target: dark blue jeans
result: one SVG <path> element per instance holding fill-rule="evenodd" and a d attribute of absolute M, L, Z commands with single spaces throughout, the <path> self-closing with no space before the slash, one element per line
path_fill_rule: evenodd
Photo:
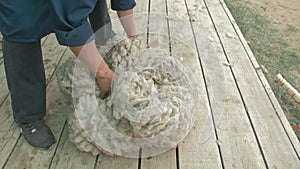
<path fill-rule="evenodd" d="M 28 123 L 40 119 L 45 115 L 46 105 L 46 91 L 45 76 L 40 41 L 33 43 L 17 43 L 9 42 L 3 39 L 2 44 L 3 53 L 5 69 L 8 87 L 11 95 L 13 114 L 15 121 L 19 124 L 24 123 Z"/>

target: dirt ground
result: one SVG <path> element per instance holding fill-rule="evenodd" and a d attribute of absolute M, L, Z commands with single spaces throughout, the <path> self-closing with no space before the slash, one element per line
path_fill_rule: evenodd
<path fill-rule="evenodd" d="M 290 50 L 294 51 L 295 53 L 300 54 L 300 0 L 284 0 L 286 1 L 278 0 L 240 0 L 235 2 L 241 5 L 246 6 L 257 12 L 271 22 L 279 31 L 282 36 L 282 38 L 288 42 Z M 296 79 L 300 79 L 300 64 L 298 71 L 290 72 Z M 300 80 L 296 80 L 297 84 L 299 84 Z"/>
<path fill-rule="evenodd" d="M 264 16 L 278 29 L 280 33 L 282 33 L 284 39 L 288 41 L 291 49 L 293 49 L 296 53 L 300 53 L 300 1 L 298 0 L 284 0 L 286 1 L 278 0 L 239 0 L 241 1 L 236 1 L 236 3 L 241 3 L 239 4 L 244 5 L 250 8 Z"/>

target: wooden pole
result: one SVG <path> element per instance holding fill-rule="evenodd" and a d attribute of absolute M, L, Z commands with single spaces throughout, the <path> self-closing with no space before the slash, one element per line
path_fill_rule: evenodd
<path fill-rule="evenodd" d="M 277 75 L 275 80 L 285 89 L 288 94 L 294 98 L 296 102 L 300 105 L 300 95 L 298 91 L 288 82 L 285 80 L 281 74 L 279 74 Z"/>

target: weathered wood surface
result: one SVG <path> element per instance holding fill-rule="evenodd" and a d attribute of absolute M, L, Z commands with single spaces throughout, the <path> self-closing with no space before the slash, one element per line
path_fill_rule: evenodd
<path fill-rule="evenodd" d="M 200 59 L 201 54 L 197 52 L 197 47 L 195 41 L 195 36 L 189 20 L 189 14 L 184 1 L 177 1 L 173 4 L 171 0 L 167 0 L 170 35 L 171 37 L 171 50 L 173 55 L 179 57 L 183 57 L 183 63 L 188 66 L 193 74 L 193 78 L 197 82 L 194 86 L 197 92 L 198 90 L 199 101 L 197 108 L 199 116 L 195 123 L 195 128 L 192 129 L 191 132 L 184 141 L 178 148 L 178 152 L 179 168 L 187 169 L 192 168 L 221 168 L 221 159 L 219 155 L 218 145 L 216 141 L 216 137 L 211 116 L 211 109 L 207 95 L 206 86 L 204 79 L 204 73 L 201 67 L 199 57 Z M 173 18 L 181 18 L 180 22 Z M 177 41 L 184 43 L 184 45 L 178 43 Z"/>
<path fill-rule="evenodd" d="M 223 48 L 228 60 L 233 65 L 231 66 L 236 82 L 237 86 L 243 99 L 243 103 L 250 119 L 256 136 L 267 166 L 279 168 L 299 168 L 299 157 L 292 146 L 290 141 L 278 116 L 266 92 L 250 60 L 230 22 L 229 18 L 224 19 L 225 12 L 222 7 L 220 1 L 217 0 L 205 1 L 221 41 Z"/>
<path fill-rule="evenodd" d="M 285 129 L 288 135 L 290 140 L 295 148 L 296 153 L 297 152 L 299 158 L 300 152 L 300 146 L 299 141 L 295 134 L 294 134 L 293 130 L 284 113 L 270 86 L 265 77 L 262 71 L 260 66 L 257 62 L 254 55 L 251 50 L 246 41 L 243 37 L 242 33 L 239 28 L 229 10 L 223 1 L 220 1 L 231 23 L 239 37 L 239 38 L 253 65 L 253 66 L 257 71 L 257 73 L 272 103 Z"/>
<path fill-rule="evenodd" d="M 168 25 L 166 15 L 166 4 L 165 0 L 150 0 L 150 4 L 149 9 L 150 9 L 149 18 L 149 33 L 148 40 L 149 44 L 148 44 L 151 48 L 155 48 L 165 50 L 166 52 L 170 52 L 169 51 Z M 159 169 L 172 168 L 176 168 L 176 147 L 172 148 L 172 149 L 157 156 L 149 158 L 143 158 L 141 161 L 141 168 L 150 169 Z M 156 13 L 162 13 L 165 15 L 159 15 Z M 145 150 L 142 150 L 142 153 L 145 153 Z M 164 161 L 164 163 L 161 162 Z"/>
<path fill-rule="evenodd" d="M 202 27 L 201 32 L 195 32 L 201 58 L 202 61 L 206 79 L 211 79 L 212 83 L 208 86 L 208 94 L 209 94 L 216 127 L 216 131 L 224 168 L 266 168 L 258 146 L 246 112 L 242 102 L 242 99 L 236 86 L 234 76 L 231 71 L 231 66 L 229 65 L 225 55 L 222 50 L 222 47 L 219 39 L 216 33 L 211 31 L 214 25 L 209 18 L 209 10 L 203 1 L 195 1 L 191 0 L 187 2 L 187 7 L 194 9 L 191 12 L 192 25 L 196 27 Z M 205 38 L 201 33 L 211 38 L 208 43 L 215 49 L 215 53 L 205 53 L 204 49 L 203 40 L 200 38 Z M 215 74 L 218 72 L 222 72 L 222 74 L 219 78 L 219 80 L 213 80 L 210 74 Z M 223 91 L 213 91 L 216 89 L 222 87 L 217 85 L 223 85 Z M 201 10 L 200 14 L 194 14 L 196 10 Z M 202 29 L 206 27 L 211 29 Z M 211 59 L 212 57 L 216 57 L 216 59 Z"/>
<path fill-rule="evenodd" d="M 95 157 L 88 153 L 80 152 L 68 139 L 65 114 L 70 111 L 68 103 L 58 89 L 55 72 L 59 64 L 70 57 L 74 57 L 70 50 L 57 44 L 54 34 L 42 39 L 44 59 L 47 81 L 47 113 L 46 120 L 56 136 L 58 142 L 48 151 L 44 151 L 33 148 L 25 142 L 12 118 L 11 104 L 5 79 L 3 60 L 0 54 L 0 140 L 0 168 L 16 168 L 108 168 L 112 169 L 116 168 L 166 168 L 170 169 L 211 168 L 300 168 L 299 156 L 300 145 L 261 71 L 260 67 L 226 6 L 222 0 L 137 0 L 137 5 L 135 9 L 136 16 L 137 32 L 143 34 L 150 47 L 167 50 L 189 67 L 192 72 L 199 98 L 199 102 L 197 106 L 200 116 L 196 119 L 195 126 L 179 146 L 155 157 L 140 159 L 130 159 L 122 157 L 111 157 L 101 154 Z M 124 34 L 119 21 L 114 21 L 113 26 L 117 27 L 116 32 Z M 117 20 L 115 12 L 110 10 L 113 20 Z"/>

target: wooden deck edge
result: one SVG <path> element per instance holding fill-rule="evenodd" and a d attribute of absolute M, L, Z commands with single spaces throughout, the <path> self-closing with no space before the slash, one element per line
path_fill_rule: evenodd
<path fill-rule="evenodd" d="M 279 103 L 276 97 L 262 71 L 263 70 L 257 70 L 257 73 L 259 77 L 272 104 L 286 132 L 296 152 L 299 159 L 300 159 L 300 146 L 299 141 L 288 120 Z"/>
<path fill-rule="evenodd" d="M 223 0 L 220 0 L 220 4 L 221 3 L 226 14 L 239 37 L 240 40 L 252 64 L 255 69 L 260 80 L 264 87 L 265 91 L 267 94 L 283 126 L 288 137 L 296 152 L 299 159 L 300 159 L 300 146 L 299 141 L 288 120 L 280 105 L 265 76 L 262 71 L 260 66 L 255 57 L 252 51 L 242 33 L 235 21 L 232 15 L 227 6 Z"/>

